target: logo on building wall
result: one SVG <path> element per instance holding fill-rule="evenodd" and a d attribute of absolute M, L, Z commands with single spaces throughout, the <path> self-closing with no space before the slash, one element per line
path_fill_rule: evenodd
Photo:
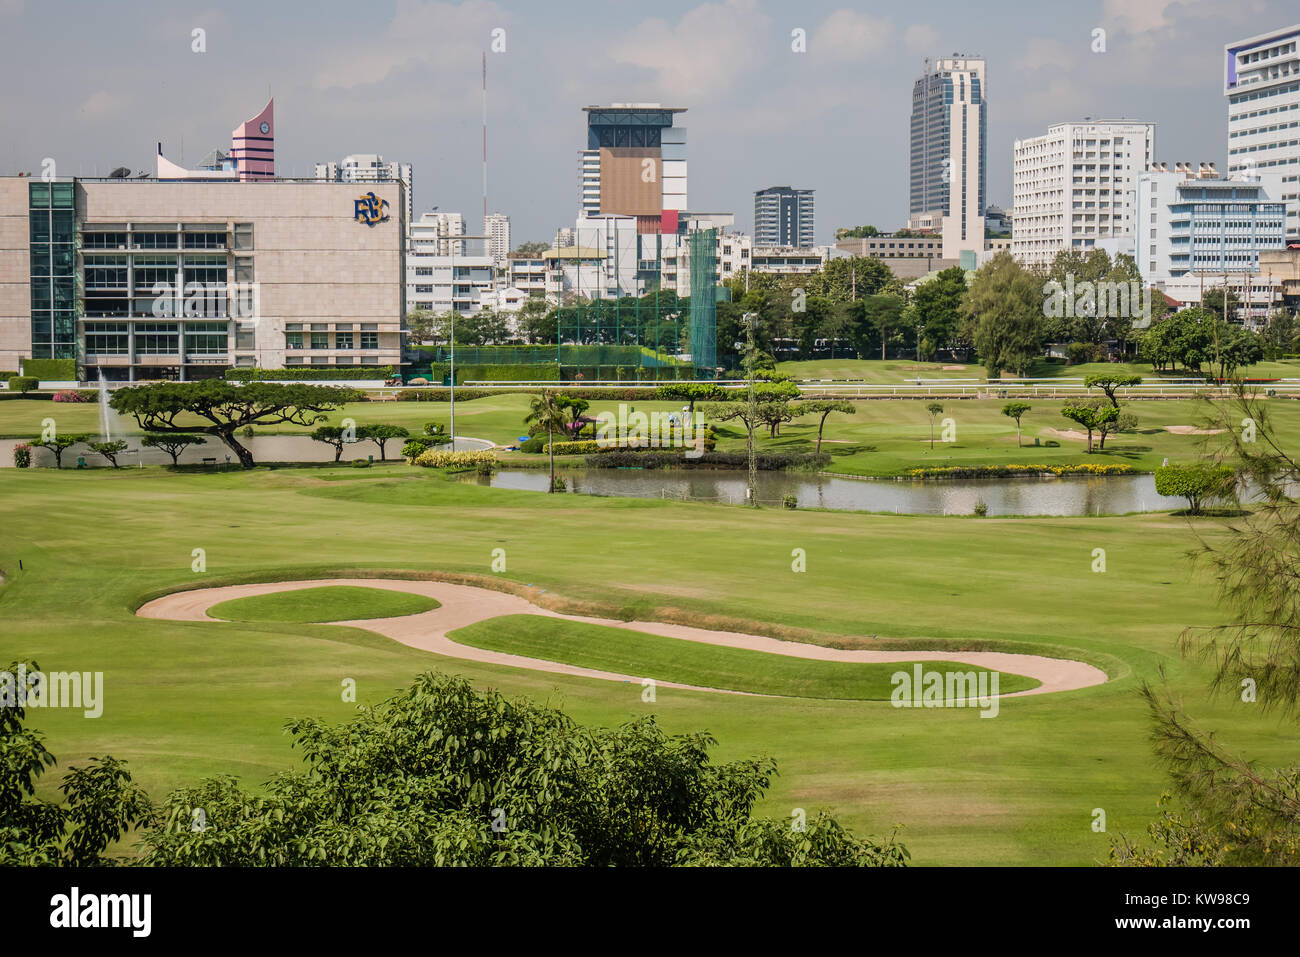
<path fill-rule="evenodd" d="M 386 221 L 390 218 L 388 212 L 389 203 L 377 197 L 373 192 L 369 192 L 354 201 L 354 219 L 370 227 L 377 223 Z"/>

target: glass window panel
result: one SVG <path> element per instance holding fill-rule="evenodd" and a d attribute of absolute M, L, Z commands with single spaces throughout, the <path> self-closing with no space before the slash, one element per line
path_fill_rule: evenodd
<path fill-rule="evenodd" d="M 75 243 L 76 233 L 75 214 L 73 210 L 55 210 L 52 214 L 52 242 L 70 244 Z"/>
<path fill-rule="evenodd" d="M 49 212 L 34 210 L 30 214 L 30 238 L 33 243 L 50 242 L 50 228 Z"/>
<path fill-rule="evenodd" d="M 50 202 L 50 191 L 49 184 L 42 182 L 34 182 L 29 184 L 29 197 L 30 205 L 34 207 L 48 207 Z"/>
<path fill-rule="evenodd" d="M 71 183 L 54 183 L 52 186 L 52 205 L 57 208 L 71 209 L 74 205 L 74 185 Z"/>

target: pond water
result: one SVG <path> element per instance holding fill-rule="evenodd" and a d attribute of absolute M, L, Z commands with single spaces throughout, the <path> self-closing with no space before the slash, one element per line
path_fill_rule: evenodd
<path fill-rule="evenodd" d="M 305 435 L 255 435 L 250 438 L 239 437 L 240 443 L 250 450 L 258 464 L 277 462 L 333 462 L 335 453 L 334 447 L 313 440 Z M 179 459 L 181 464 L 201 464 L 205 458 L 215 458 L 218 464 L 224 465 L 229 455 L 231 463 L 237 464 L 237 459 L 219 439 L 208 435 L 206 445 L 188 447 Z M 119 455 L 119 465 L 124 466 L 171 464 L 170 456 L 158 449 L 141 449 L 139 436 L 127 434 L 128 451 Z M 63 454 L 63 468 L 76 467 L 78 457 L 82 457 L 89 467 L 107 466 L 106 461 L 83 445 L 76 445 Z M 341 461 L 346 463 L 373 455 L 378 462 L 380 452 L 374 443 L 367 440 L 345 446 Z M 13 446 L 30 440 L 0 437 L 0 467 L 13 467 Z M 46 449 L 33 448 L 33 467 L 54 467 L 54 455 Z M 491 447 L 491 443 L 481 440 L 459 437 L 455 441 L 456 450 L 476 450 Z M 403 440 L 393 439 L 386 444 L 386 453 L 389 460 L 399 458 Z"/>
<path fill-rule="evenodd" d="M 942 514 L 971 515 L 979 501 L 987 505 L 989 515 L 1029 515 L 1074 516 L 1182 509 L 1186 500 L 1157 495 L 1152 474 L 1141 475 L 911 481 L 865 480 L 806 473 L 759 472 L 756 493 L 761 505 L 779 506 L 786 495 L 795 495 L 798 506 L 850 511 L 868 511 L 904 514 Z M 570 493 L 651 498 L 702 500 L 737 504 L 744 501 L 748 472 L 695 469 L 581 469 L 561 471 Z M 465 479 L 494 487 L 545 492 L 549 474 L 544 470 L 502 469 L 489 478 L 477 476 Z"/>

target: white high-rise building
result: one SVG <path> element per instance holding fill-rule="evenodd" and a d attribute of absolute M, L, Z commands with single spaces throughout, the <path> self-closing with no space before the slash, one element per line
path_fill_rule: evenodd
<path fill-rule="evenodd" d="M 453 237 L 465 235 L 464 219 L 460 213 L 425 212 L 418 220 L 411 220 L 409 227 L 409 251 L 415 254 L 450 255 L 454 249 L 456 256 L 466 255 L 466 241 L 453 241 Z"/>
<path fill-rule="evenodd" d="M 968 261 L 972 269 L 985 244 L 987 90 L 985 61 L 981 58 L 956 55 L 949 58 L 927 59 L 923 75 L 913 85 L 910 137 L 911 159 L 910 180 L 909 225 L 921 229 L 928 223 L 943 236 L 943 257 Z"/>
<path fill-rule="evenodd" d="M 1290 240 L 1300 239 L 1300 23 L 1225 45 L 1224 92 L 1228 99 L 1228 172 L 1246 175 L 1280 173 L 1282 185 L 1281 199 L 1287 204 L 1286 233 Z"/>
<path fill-rule="evenodd" d="M 355 154 L 347 156 L 339 163 L 316 163 L 315 168 L 315 179 L 336 182 L 381 183 L 401 180 L 406 185 L 407 220 L 409 224 L 413 218 L 413 169 L 410 164 L 386 163 L 380 154 Z"/>
<path fill-rule="evenodd" d="M 1015 141 L 1013 176 L 1014 215 L 1012 253 L 1023 264 L 1049 264 L 1060 250 L 1071 249 L 1085 254 L 1101 242 L 1108 248 L 1131 252 L 1136 213 L 1135 206 L 1138 177 L 1152 164 L 1154 156 L 1155 124 L 1147 122 L 1086 120 L 1052 125 L 1046 135 Z"/>
<path fill-rule="evenodd" d="M 1136 229 L 1137 263 L 1144 284 L 1156 286 L 1183 303 L 1201 300 L 1201 291 L 1226 284 L 1237 290 L 1249 322 L 1265 316 L 1274 294 L 1270 278 L 1261 274 L 1261 254 L 1285 249 L 1283 187 L 1281 173 L 1221 176 L 1212 164 L 1181 163 L 1171 170 L 1163 163 L 1140 175 L 1137 193 L 1138 224 Z"/>
<path fill-rule="evenodd" d="M 484 226 L 483 235 L 492 237 L 488 242 L 488 254 L 491 255 L 498 269 L 505 269 L 511 248 L 510 223 L 509 217 L 496 211 L 486 216 Z"/>

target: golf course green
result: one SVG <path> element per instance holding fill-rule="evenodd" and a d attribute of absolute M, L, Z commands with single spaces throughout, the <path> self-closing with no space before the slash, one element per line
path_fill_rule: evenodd
<path fill-rule="evenodd" d="M 381 589 L 344 586 L 328 586 L 230 600 L 210 608 L 209 617 L 232 621 L 253 622 L 259 621 L 297 623 L 311 623 L 395 617 L 416 614 L 436 608 L 438 604 L 435 600 L 405 593 Z"/>
<path fill-rule="evenodd" d="M 1288 726 L 1232 699 L 1206 697 L 1208 667 L 1177 655 L 1180 630 L 1223 620 L 1205 580 L 1190 571 L 1185 554 L 1201 538 L 1221 535 L 1222 521 L 1153 514 L 1108 518 L 964 519 L 773 510 L 651 500 L 551 496 L 458 483 L 436 471 L 392 465 L 385 469 L 311 468 L 208 472 L 9 469 L 0 474 L 0 610 L 8 659 L 35 659 L 42 668 L 104 672 L 103 716 L 53 708 L 30 716 L 64 769 L 105 753 L 124 759 L 154 798 L 210 775 L 231 774 L 254 786 L 300 761 L 281 730 L 295 716 L 342 721 L 359 705 L 379 701 L 430 667 L 465 675 L 480 684 L 557 703 L 580 722 L 612 724 L 652 711 L 669 731 L 707 730 L 719 740 L 719 760 L 770 754 L 781 771 L 759 811 L 777 817 L 826 807 L 857 831 L 881 833 L 897 822 L 917 864 L 1086 864 L 1104 859 L 1110 836 L 1093 830 L 1093 809 L 1104 808 L 1110 833 L 1142 834 L 1168 781 L 1150 753 L 1147 716 L 1135 689 L 1163 666 L 1173 689 L 1222 742 L 1262 761 L 1283 762 L 1295 747 Z M 642 701 L 641 686 L 441 657 L 352 626 L 276 621 L 154 621 L 135 617 L 141 603 L 173 591 L 245 582 L 432 575 L 514 589 L 559 611 L 633 621 L 669 621 L 844 647 L 1022 652 L 1085 661 L 1105 670 L 1111 680 L 1079 691 L 1005 698 L 994 721 L 967 709 L 895 709 L 888 702 L 815 697 L 765 698 L 660 688 L 655 703 Z M 591 635 L 565 628 L 566 654 L 601 652 Z M 46 796 L 55 797 L 60 768 L 40 779 Z M 1105 571 L 1096 571 L 1096 548 L 1105 550 Z"/>

